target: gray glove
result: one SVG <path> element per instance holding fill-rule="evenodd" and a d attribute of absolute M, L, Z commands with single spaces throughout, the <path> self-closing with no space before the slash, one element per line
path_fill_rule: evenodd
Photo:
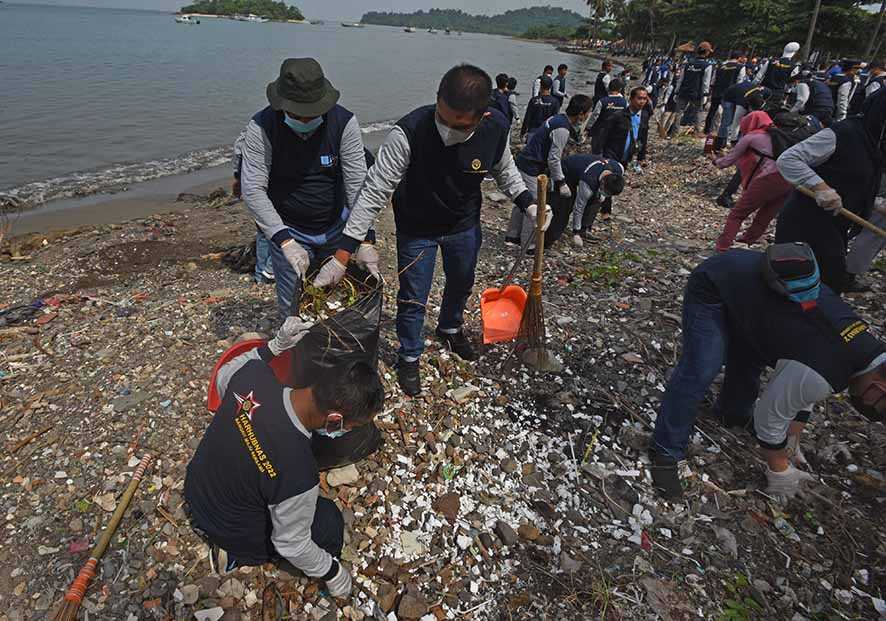
<path fill-rule="evenodd" d="M 303 278 L 310 264 L 310 258 L 307 252 L 299 243 L 294 240 L 286 240 L 280 247 L 283 254 L 296 273 L 299 280 Z"/>
<path fill-rule="evenodd" d="M 354 259 L 358 267 L 367 271 L 374 276 L 378 276 L 380 271 L 379 266 L 380 257 L 374 244 L 368 243 L 361 243 L 355 255 Z"/>
<path fill-rule="evenodd" d="M 268 342 L 268 346 L 272 353 L 276 356 L 285 351 L 292 348 L 304 337 L 308 330 L 312 327 L 313 323 L 307 322 L 296 316 L 290 316 L 279 329 L 275 337 Z"/>
<path fill-rule="evenodd" d="M 333 256 L 328 259 L 323 265 L 314 280 L 313 287 L 322 288 L 329 286 L 338 284 L 344 277 L 346 273 L 346 266 L 341 263 Z"/>
<path fill-rule="evenodd" d="M 559 189 L 559 195 L 564 198 L 568 198 L 572 197 L 572 192 L 570 188 L 567 183 L 562 183 Z"/>
<path fill-rule="evenodd" d="M 352 579 L 349 571 L 344 566 L 339 563 L 339 569 L 335 576 L 326 583 L 329 593 L 334 597 L 339 598 L 348 597 L 352 589 Z"/>
<path fill-rule="evenodd" d="M 537 220 L 537 216 L 538 206 L 535 204 L 531 204 L 526 211 L 526 216 L 529 217 L 534 226 Z M 552 210 L 549 205 L 545 205 L 545 221 L 542 230 L 545 231 L 549 228 L 552 220 Z"/>
<path fill-rule="evenodd" d="M 766 476 L 767 482 L 766 493 L 772 496 L 778 497 L 793 498 L 800 489 L 802 484 L 808 482 L 814 482 L 815 478 L 807 472 L 797 469 L 792 465 L 782 472 L 775 472 L 767 468 Z"/>
<path fill-rule="evenodd" d="M 842 199 L 840 195 L 836 191 L 829 187 L 827 189 L 815 192 L 815 202 L 823 209 L 829 212 L 834 216 L 838 215 L 843 206 Z"/>

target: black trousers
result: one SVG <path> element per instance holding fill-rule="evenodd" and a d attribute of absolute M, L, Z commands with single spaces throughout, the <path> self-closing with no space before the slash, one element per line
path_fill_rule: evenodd
<path fill-rule="evenodd" d="M 741 185 L 741 177 L 740 172 L 736 171 L 729 181 L 724 189 L 720 195 L 727 197 L 732 197 L 738 190 Z"/>
<path fill-rule="evenodd" d="M 842 217 L 835 217 L 800 195 L 795 190 L 788 199 L 779 215 L 777 223 L 775 239 L 776 243 L 799 242 L 806 242 L 812 249 L 818 262 L 822 281 L 837 293 L 842 293 L 849 277 L 846 268 L 846 255 L 851 223 Z"/>
<path fill-rule="evenodd" d="M 710 106 L 706 118 L 704 126 L 704 134 L 710 134 L 713 128 L 713 123 L 722 101 L 722 97 L 711 97 Z"/>

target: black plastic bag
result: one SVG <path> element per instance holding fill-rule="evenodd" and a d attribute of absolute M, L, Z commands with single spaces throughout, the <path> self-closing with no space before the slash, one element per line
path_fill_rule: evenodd
<path fill-rule="evenodd" d="M 350 266 L 348 272 L 351 277 L 368 285 L 369 290 L 352 305 L 315 324 L 294 348 L 289 385 L 300 388 L 312 386 L 322 374 L 341 364 L 356 361 L 364 361 L 377 368 L 383 293 L 382 283 L 366 272 Z M 379 449 L 383 441 L 381 434 L 373 423 L 352 430 L 343 436 L 334 439 L 314 433 L 312 440 L 312 447 L 320 471 L 356 462 Z"/>

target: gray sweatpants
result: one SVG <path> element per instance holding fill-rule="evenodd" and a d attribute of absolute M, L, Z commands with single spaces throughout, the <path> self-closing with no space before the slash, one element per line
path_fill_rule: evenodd
<path fill-rule="evenodd" d="M 886 245 L 886 239 L 866 229 L 862 229 L 862 232 L 853 239 L 846 260 L 847 272 L 857 275 L 861 275 L 869 271 L 876 256 Z M 870 222 L 881 228 L 886 228 L 886 214 L 875 209 L 870 216 Z"/>

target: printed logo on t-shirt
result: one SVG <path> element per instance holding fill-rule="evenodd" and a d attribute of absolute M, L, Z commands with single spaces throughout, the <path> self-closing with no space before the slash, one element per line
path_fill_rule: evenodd
<path fill-rule="evenodd" d="M 260 443 L 255 433 L 252 423 L 254 413 L 262 405 L 254 399 L 254 392 L 250 391 L 246 396 L 233 393 L 239 405 L 238 411 L 234 421 L 248 451 L 261 474 L 266 474 L 271 478 L 275 478 L 277 473 Z"/>
<path fill-rule="evenodd" d="M 321 166 L 326 167 L 330 167 L 334 165 L 335 159 L 333 155 L 320 155 L 320 162 Z"/>

